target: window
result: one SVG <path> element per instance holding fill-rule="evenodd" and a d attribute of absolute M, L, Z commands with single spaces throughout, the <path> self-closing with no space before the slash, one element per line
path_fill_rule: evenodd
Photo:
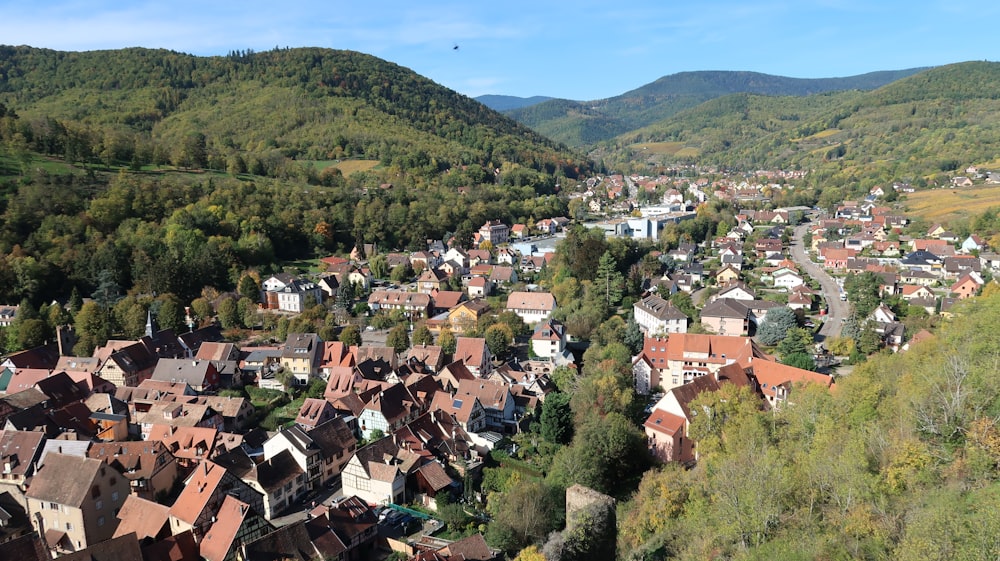
<path fill-rule="evenodd" d="M 99 499 L 95 501 L 95 507 L 97 510 L 101 510 L 103 507 L 103 501 Z"/>
<path fill-rule="evenodd" d="M 99 516 L 97 520 L 97 525 L 99 526 L 103 526 L 105 523 L 105 517 L 103 516 Z"/>
<path fill-rule="evenodd" d="M 112 500 L 117 503 L 119 499 L 119 494 L 117 491 L 113 491 L 112 494 Z"/>
<path fill-rule="evenodd" d="M 91 495 L 92 493 L 92 498 L 96 498 L 100 496 L 100 490 L 99 486 L 95 486 L 92 488 Z"/>
<path fill-rule="evenodd" d="M 51 510 L 57 511 L 59 508 L 57 503 L 51 502 L 49 504 L 50 511 Z"/>
<path fill-rule="evenodd" d="M 71 531 L 73 530 L 73 526 L 70 522 L 66 522 L 65 525 L 67 531 Z"/>

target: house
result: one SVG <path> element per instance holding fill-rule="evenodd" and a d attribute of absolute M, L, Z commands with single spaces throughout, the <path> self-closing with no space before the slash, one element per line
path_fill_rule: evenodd
<path fill-rule="evenodd" d="M 113 537 L 117 538 L 130 533 L 135 533 L 137 539 L 145 542 L 161 539 L 171 535 L 169 525 L 169 507 L 150 500 L 141 498 L 135 495 L 129 495 L 116 516 L 120 521 Z"/>
<path fill-rule="evenodd" d="M 486 429 L 508 434 L 516 432 L 515 407 L 515 401 L 507 385 L 487 380 L 466 380 L 460 381 L 454 399 L 470 399 L 474 398 L 481 403 L 486 414 Z"/>
<path fill-rule="evenodd" d="M 406 362 L 417 361 L 424 365 L 424 368 L 431 373 L 437 373 L 444 365 L 444 354 L 440 345 L 422 345 L 413 347 L 407 351 Z"/>
<path fill-rule="evenodd" d="M 511 226 L 509 234 L 511 238 L 520 239 L 526 237 L 528 230 L 527 225 L 518 223 Z"/>
<path fill-rule="evenodd" d="M 311 378 L 319 376 L 319 365 L 322 361 L 325 348 L 317 333 L 289 333 L 281 350 L 280 364 L 287 371 L 291 372 L 294 378 L 294 384 L 303 386 L 308 384 Z"/>
<path fill-rule="evenodd" d="M 281 429 L 263 444 L 265 458 L 274 457 L 283 450 L 288 450 L 306 475 L 305 487 L 311 491 L 336 479 L 356 448 L 357 442 L 352 431 L 342 417 L 338 417 L 321 424 L 308 432 L 297 426 Z"/>
<path fill-rule="evenodd" d="M 658 386 L 667 389 L 682 385 L 700 376 L 711 374 L 717 375 L 720 369 L 729 364 L 736 363 L 746 370 L 757 359 L 771 359 L 758 348 L 752 339 L 747 337 L 695 334 L 673 334 L 666 338 L 645 337 L 642 352 L 632 360 L 636 391 L 641 394 L 647 394 Z"/>
<path fill-rule="evenodd" d="M 173 427 L 165 425 L 154 425 L 149 432 L 147 442 L 161 442 L 175 458 L 181 468 L 188 469 L 194 467 L 213 456 L 218 431 L 214 428 L 196 427 Z"/>
<path fill-rule="evenodd" d="M 95 349 L 94 357 L 100 361 L 102 367 L 95 373 L 117 387 L 128 386 L 137 387 L 140 382 L 150 377 L 157 363 L 157 356 L 152 353 L 141 342 L 121 341 L 108 341 L 106 346 Z"/>
<path fill-rule="evenodd" d="M 980 251 L 984 249 L 986 245 L 985 240 L 974 234 L 967 237 L 962 243 L 960 249 L 962 253 L 971 253 L 975 251 Z"/>
<path fill-rule="evenodd" d="M 295 421 L 296 425 L 306 431 L 311 430 L 319 425 L 335 418 L 338 414 L 330 402 L 324 399 L 312 398 L 306 398 Z"/>
<path fill-rule="evenodd" d="M 633 304 L 634 319 L 646 335 L 659 335 L 671 333 L 687 333 L 687 325 L 690 318 L 670 302 L 656 294 L 652 294 Z"/>
<path fill-rule="evenodd" d="M 0 327 L 9 327 L 14 322 L 19 306 L 17 305 L 12 306 L 8 305 L 0 305 Z"/>
<path fill-rule="evenodd" d="M 481 226 L 478 232 L 479 233 L 480 243 L 484 242 L 488 242 L 495 247 L 508 242 L 510 232 L 509 227 L 499 220 L 489 220 Z"/>
<path fill-rule="evenodd" d="M 764 396 L 772 408 L 776 408 L 788 401 L 791 392 L 795 385 L 810 384 L 816 383 L 829 389 L 833 384 L 833 379 L 827 375 L 786 365 L 777 362 L 764 360 L 754 362 L 752 368 L 752 376 L 756 381 L 760 391 Z"/>
<path fill-rule="evenodd" d="M 445 322 L 452 332 L 460 335 L 476 328 L 480 319 L 491 310 L 487 300 L 477 298 L 462 303 L 448 311 L 446 322 Z"/>
<path fill-rule="evenodd" d="M 186 479 L 183 490 L 170 508 L 169 516 L 171 533 L 176 535 L 185 531 L 191 531 L 195 541 L 200 543 L 218 518 L 224 502 L 230 496 L 245 504 L 256 513 L 263 512 L 263 495 L 245 483 L 223 467 L 210 461 L 203 461 Z"/>
<path fill-rule="evenodd" d="M 408 476 L 419 467 L 420 456 L 397 446 L 391 436 L 387 436 L 359 449 L 350 459 L 344 469 L 342 477 L 342 488 L 345 496 L 355 495 L 360 499 L 370 504 L 385 504 L 390 503 L 403 504 L 407 501 L 405 486 Z"/>
<path fill-rule="evenodd" d="M 119 472 L 127 480 L 132 495 L 151 501 L 168 496 L 180 475 L 176 459 L 162 442 L 138 441 L 129 442 L 109 442 L 93 444 L 87 452 L 87 457 L 102 461 Z"/>
<path fill-rule="evenodd" d="M 263 498 L 263 509 L 261 513 L 266 520 L 271 520 L 299 500 L 308 490 L 305 472 L 295 460 L 290 451 L 286 449 L 258 463 L 242 448 L 238 447 L 231 451 L 216 457 L 213 461 L 224 468 L 261 494 Z"/>
<path fill-rule="evenodd" d="M 905 284 L 900 286 L 901 294 L 901 298 L 908 301 L 923 299 L 934 299 L 934 294 L 927 286 L 919 285 Z"/>
<path fill-rule="evenodd" d="M 157 363 L 151 376 L 152 380 L 175 383 L 180 382 L 185 383 L 196 391 L 200 392 L 219 388 L 220 374 L 214 361 L 193 359 L 173 359 L 161 358 Z"/>
<path fill-rule="evenodd" d="M 401 310 L 410 318 L 426 317 L 430 308 L 431 296 L 426 293 L 419 293 L 396 291 L 373 291 L 368 298 L 368 304 L 373 311 L 386 310 Z"/>
<path fill-rule="evenodd" d="M 486 377 L 492 369 L 492 356 L 487 346 L 484 338 L 456 337 L 456 350 L 453 356 L 454 360 L 463 362 L 468 369 L 474 376 L 481 377 Z"/>
<path fill-rule="evenodd" d="M 118 471 L 97 460 L 68 454 L 50 453 L 45 458 L 45 462 L 34 476 L 26 495 L 28 509 L 34 529 L 46 542 L 53 551 L 63 553 L 78 551 L 111 538 L 119 522 L 115 516 L 129 494 L 129 483 Z"/>
<path fill-rule="evenodd" d="M 42 451 L 45 434 L 41 432 L 13 430 L 0 430 L 0 474 L 0 490 L 5 486 L 17 487 L 23 493 L 29 479 L 35 472 L 36 463 Z"/>
<path fill-rule="evenodd" d="M 389 435 L 397 429 L 422 413 L 424 404 L 414 397 L 403 383 L 396 383 L 373 395 L 371 399 L 366 403 L 358 418 L 358 422 L 361 436 L 366 439 L 370 438 L 373 432 L 377 430 Z"/>
<path fill-rule="evenodd" d="M 434 317 L 447 313 L 461 303 L 466 300 L 466 294 L 461 291 L 454 291 L 442 290 L 431 294 L 430 316 Z"/>
<path fill-rule="evenodd" d="M 786 269 L 781 269 L 772 275 L 774 286 L 777 288 L 784 288 L 789 291 L 806 283 L 801 275 L 794 271 Z"/>
<path fill-rule="evenodd" d="M 437 507 L 436 498 L 440 495 L 451 495 L 457 484 L 447 473 L 439 461 L 430 461 L 420 466 L 414 473 L 415 488 L 419 499 L 426 507 L 436 511 Z"/>
<path fill-rule="evenodd" d="M 538 324 L 535 329 L 533 334 L 530 339 L 531 349 L 535 356 L 542 358 L 552 359 L 561 355 L 564 353 L 569 338 L 564 325 L 556 320 L 548 320 Z"/>
<path fill-rule="evenodd" d="M 552 313 L 555 309 L 556 303 L 554 296 L 550 293 L 546 292 L 531 292 L 515 291 L 510 293 L 507 300 L 506 310 L 515 312 L 526 324 L 531 325 L 550 318 Z"/>
<path fill-rule="evenodd" d="M 448 275 L 438 269 L 425 269 L 420 275 L 417 280 L 417 292 L 425 294 L 432 294 L 446 287 L 448 280 Z"/>
<path fill-rule="evenodd" d="M 253 510 L 250 505 L 232 496 L 226 496 L 218 510 L 218 513 L 199 545 L 200 554 L 205 561 L 238 561 L 242 545 L 260 538 L 274 530 L 274 527 L 261 517 L 258 511 Z"/>
<path fill-rule="evenodd" d="M 733 299 L 747 301 L 755 300 L 757 297 L 756 292 L 745 283 L 737 280 L 728 283 L 720 287 L 720 290 L 717 294 L 715 299 Z"/>
<path fill-rule="evenodd" d="M 166 401 L 155 401 L 147 408 L 137 409 L 132 416 L 133 433 L 140 433 L 142 440 L 148 440 L 155 427 L 160 426 L 175 428 L 205 428 L 220 432 L 224 427 L 224 421 L 221 415 L 208 405 L 193 403 L 185 403 Z"/>
<path fill-rule="evenodd" d="M 299 313 L 318 304 L 322 303 L 323 295 L 323 289 L 314 282 L 301 279 L 294 279 L 277 290 L 266 290 L 265 295 L 267 309 L 275 309 L 286 312 Z"/>
<path fill-rule="evenodd" d="M 949 288 L 950 292 L 956 295 L 958 299 L 966 299 L 976 295 L 985 283 L 982 278 L 976 272 L 970 272 L 963 275 Z"/>
<path fill-rule="evenodd" d="M 461 396 L 457 395 L 453 396 L 445 391 L 436 393 L 431 403 L 429 411 L 442 413 L 453 419 L 465 432 L 474 433 L 486 430 L 486 413 L 484 408 L 476 397 Z"/>
<path fill-rule="evenodd" d="M 492 285 L 487 278 L 477 276 L 470 279 L 467 285 L 467 291 L 470 298 L 484 298 L 492 293 Z"/>
<path fill-rule="evenodd" d="M 716 280 L 716 284 L 723 285 L 740 280 L 740 270 L 731 264 L 729 264 L 714 273 L 714 277 Z"/>
<path fill-rule="evenodd" d="M 747 335 L 750 327 L 751 310 L 745 301 L 727 298 L 720 298 L 706 305 L 701 312 L 701 324 L 707 329 L 714 333 L 721 335 Z"/>

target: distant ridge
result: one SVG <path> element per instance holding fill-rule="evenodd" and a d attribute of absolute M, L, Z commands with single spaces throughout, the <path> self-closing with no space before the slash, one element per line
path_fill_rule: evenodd
<path fill-rule="evenodd" d="M 500 95 L 487 94 L 473 98 L 489 108 L 501 112 L 535 105 L 553 99 L 553 98 L 545 96 L 534 96 L 525 98 L 516 96 Z"/>
<path fill-rule="evenodd" d="M 583 102 L 563 100 L 550 100 L 535 105 L 503 110 L 508 116 L 550 138 L 574 147 L 585 147 L 646 126 L 713 99 L 736 93 L 744 93 L 779 96 L 800 96 L 837 91 L 854 90 L 872 90 L 928 69 L 924 67 L 892 71 L 882 71 L 847 77 L 808 79 L 784 77 L 746 71 L 709 71 L 683 72 L 665 76 L 649 84 L 608 99 Z"/>

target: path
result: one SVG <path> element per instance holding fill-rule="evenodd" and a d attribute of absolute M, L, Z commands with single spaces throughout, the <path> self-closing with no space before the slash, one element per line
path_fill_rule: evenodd
<path fill-rule="evenodd" d="M 820 283 L 823 296 L 828 305 L 826 320 L 819 331 L 819 341 L 832 337 L 840 336 L 844 321 L 847 317 L 849 312 L 849 303 L 840 299 L 840 287 L 835 280 L 825 270 L 810 259 L 803 246 L 803 236 L 810 224 L 806 223 L 800 225 L 795 228 L 790 250 L 792 259 L 800 266 L 805 273 Z"/>

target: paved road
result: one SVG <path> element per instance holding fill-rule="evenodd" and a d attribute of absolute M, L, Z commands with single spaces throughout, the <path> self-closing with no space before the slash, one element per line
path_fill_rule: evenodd
<path fill-rule="evenodd" d="M 791 248 L 791 257 L 802 269 L 805 273 L 819 282 L 822 289 L 823 296 L 829 306 L 826 320 L 819 331 L 819 340 L 839 336 L 843 326 L 843 322 L 849 314 L 849 303 L 840 299 L 840 287 L 833 278 L 821 267 L 810 260 L 803 246 L 803 237 L 809 225 L 803 224 L 795 227 Z"/>

